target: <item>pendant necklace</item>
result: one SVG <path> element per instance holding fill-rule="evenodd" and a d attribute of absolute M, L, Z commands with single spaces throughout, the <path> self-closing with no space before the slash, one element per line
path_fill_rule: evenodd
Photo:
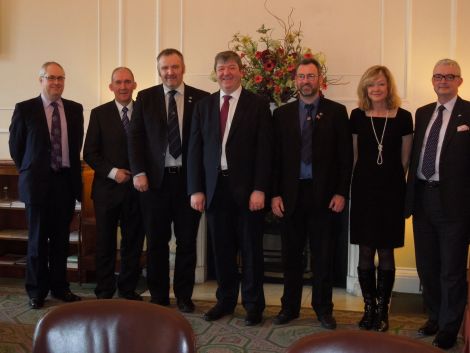
<path fill-rule="evenodd" d="M 383 151 L 383 141 L 385 132 L 387 125 L 389 110 L 386 111 L 385 122 L 384 126 L 380 140 L 378 138 L 373 121 L 372 113 L 369 115 L 373 132 L 378 146 L 377 145 L 378 150 L 377 161 L 376 160 L 377 165 L 382 165 L 383 163 L 383 157 L 382 153 Z"/>

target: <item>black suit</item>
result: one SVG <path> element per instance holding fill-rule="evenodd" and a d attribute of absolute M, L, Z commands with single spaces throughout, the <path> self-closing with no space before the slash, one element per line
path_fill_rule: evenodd
<path fill-rule="evenodd" d="M 100 298 L 112 298 L 116 288 L 115 278 L 116 244 L 117 228 L 119 223 L 121 230 L 121 244 L 120 248 L 121 260 L 121 266 L 117 284 L 119 295 L 133 294 L 136 288 L 139 274 L 139 262 L 145 235 L 141 218 L 140 205 L 138 193 L 133 186 L 132 179 L 123 184 L 107 177 L 113 168 L 125 169 L 130 170 L 129 164 L 127 136 L 115 100 L 92 109 L 84 147 L 84 159 L 95 171 L 92 187 L 92 196 L 96 217 L 97 232 L 96 247 L 96 272 L 97 286 L 94 293 Z"/>
<path fill-rule="evenodd" d="M 159 85 L 138 92 L 130 127 L 129 154 L 132 174 L 145 173 L 148 179 L 149 190 L 141 194 L 142 208 L 146 232 L 148 237 L 147 256 L 147 273 L 149 290 L 154 301 L 167 304 L 169 293 L 169 250 L 168 243 L 171 238 L 171 224 L 173 223 L 177 246 L 173 286 L 176 298 L 183 301 L 191 298 L 194 284 L 196 260 L 196 240 L 200 214 L 190 207 L 189 200 L 186 189 L 186 164 L 189 134 L 191 127 L 191 117 L 195 103 L 209 93 L 184 85 L 184 111 L 182 133 L 182 168 L 171 171 L 165 168 L 165 160 L 168 144 L 167 113 L 163 85 Z"/>
<path fill-rule="evenodd" d="M 243 266 L 242 275 L 242 303 L 247 311 L 262 312 L 265 306 L 263 287 L 263 255 L 262 251 L 263 223 L 263 211 L 250 211 L 248 207 L 251 193 L 255 190 L 264 192 L 268 201 L 271 174 L 272 124 L 268 103 L 258 96 L 243 89 L 236 107 L 226 143 L 226 155 L 228 167 L 228 175 L 220 174 L 220 166 L 222 146 L 220 132 L 220 92 L 214 93 L 197 104 L 193 117 L 193 124 L 190 141 L 188 161 L 188 194 L 203 192 L 206 196 L 206 213 L 212 241 L 218 285 L 217 300 L 228 311 L 236 307 L 240 282 L 237 261 L 237 254 L 239 249 Z"/>
<path fill-rule="evenodd" d="M 66 278 L 66 263 L 68 254 L 69 238 L 69 228 L 75 206 L 75 200 L 81 200 L 82 189 L 80 155 L 83 138 L 83 108 L 80 104 L 62 98 L 66 120 L 69 151 L 70 168 L 64 168 L 56 172 L 51 169 L 51 147 L 50 136 L 43 102 L 40 96 L 17 104 L 14 111 L 10 128 L 9 148 L 11 156 L 14 161 L 19 172 L 19 197 L 26 205 L 26 212 L 29 226 L 26 283 L 26 289 L 30 297 L 44 299 L 47 295 L 49 290 L 59 296 L 70 288 Z"/>
<path fill-rule="evenodd" d="M 413 214 L 413 224 L 417 269 L 423 288 L 423 295 L 430 319 L 439 322 L 439 329 L 457 335 L 464 312 L 467 295 L 466 271 L 467 261 L 468 237 L 470 229 L 470 185 L 469 181 L 470 171 L 470 103 L 458 97 L 452 111 L 444 137 L 439 162 L 439 185 L 431 187 L 418 179 L 417 172 L 426 130 L 436 108 L 436 102 L 417 109 L 415 119 L 415 134 L 410 167 L 408 177 L 405 213 L 407 217 Z"/>
<path fill-rule="evenodd" d="M 317 315 L 331 314 L 333 305 L 332 300 L 332 280 L 334 245 L 332 230 L 335 213 L 328 208 L 332 197 L 336 194 L 348 198 L 353 159 L 352 146 L 352 136 L 350 132 L 346 108 L 342 105 L 324 98 L 320 98 L 313 126 L 312 141 L 312 179 L 300 180 L 301 148 L 301 132 L 299 120 L 299 101 L 291 102 L 274 110 L 275 142 L 273 195 L 282 197 L 285 210 L 282 220 L 282 247 L 284 270 L 284 294 L 282 298 L 283 308 L 294 314 L 299 314 L 302 290 L 302 277 L 304 266 L 302 258 L 306 238 L 308 237 L 312 254 L 313 280 L 313 288 L 312 303 Z"/>

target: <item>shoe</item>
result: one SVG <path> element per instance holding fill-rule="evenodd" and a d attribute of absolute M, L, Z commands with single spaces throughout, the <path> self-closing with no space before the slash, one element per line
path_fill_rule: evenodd
<path fill-rule="evenodd" d="M 323 315 L 318 317 L 318 319 L 320 322 L 322 327 L 326 329 L 330 329 L 331 330 L 336 329 L 337 324 L 335 318 L 330 314 L 325 314 Z"/>
<path fill-rule="evenodd" d="M 71 302 L 80 301 L 81 299 L 81 298 L 73 293 L 69 290 L 67 290 L 61 293 L 52 292 L 51 295 L 55 298 L 61 300 L 65 302 Z"/>
<path fill-rule="evenodd" d="M 255 312 L 247 312 L 247 314 L 244 321 L 245 322 L 245 326 L 253 326 L 257 325 L 262 322 L 262 313 L 257 311 L 253 311 Z"/>
<path fill-rule="evenodd" d="M 135 292 L 129 292 L 127 293 L 119 293 L 118 296 L 120 298 L 128 300 L 142 301 L 143 300 L 142 296 Z"/>
<path fill-rule="evenodd" d="M 170 304 L 170 302 L 168 298 L 162 300 L 160 299 L 154 298 L 156 297 L 151 297 L 150 303 L 151 301 L 151 303 L 163 306 L 169 306 Z"/>
<path fill-rule="evenodd" d="M 435 335 L 438 331 L 439 327 L 437 322 L 429 319 L 423 326 L 418 329 L 418 334 L 422 335 L 423 336 L 430 336 Z"/>
<path fill-rule="evenodd" d="M 456 335 L 450 333 L 445 331 L 438 331 L 438 332 L 432 343 L 434 347 L 435 346 L 442 349 L 448 349 L 452 348 L 455 344 L 456 340 Z"/>
<path fill-rule="evenodd" d="M 203 319 L 206 321 L 214 321 L 219 319 L 227 315 L 231 315 L 232 314 L 234 310 L 232 309 L 227 308 L 219 304 L 217 304 L 213 307 L 203 315 Z"/>
<path fill-rule="evenodd" d="M 291 312 L 287 310 L 282 309 L 279 313 L 273 320 L 273 324 L 277 325 L 281 325 L 286 324 L 291 321 L 298 318 L 299 316 L 299 314 L 294 314 Z"/>
<path fill-rule="evenodd" d="M 39 309 L 43 307 L 44 305 L 44 299 L 36 298 L 30 298 L 29 301 L 29 305 L 31 309 Z"/>
<path fill-rule="evenodd" d="M 189 300 L 177 300 L 177 306 L 180 312 L 186 313 L 190 313 L 194 312 L 195 308 L 195 306 L 191 299 L 187 299 Z"/>

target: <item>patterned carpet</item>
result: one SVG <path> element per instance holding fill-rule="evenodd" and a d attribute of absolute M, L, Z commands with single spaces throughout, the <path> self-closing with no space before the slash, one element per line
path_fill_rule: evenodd
<path fill-rule="evenodd" d="M 265 319 L 262 325 L 255 327 L 245 327 L 243 322 L 244 314 L 243 308 L 238 307 L 234 315 L 226 317 L 216 322 L 205 322 L 200 315 L 214 304 L 209 302 L 196 301 L 196 313 L 184 315 L 191 324 L 197 336 L 198 353 L 269 353 L 282 352 L 296 340 L 307 335 L 325 331 L 319 324 L 311 310 L 302 309 L 300 318 L 286 325 L 276 326 L 272 324 L 272 318 L 279 312 L 279 307 L 268 307 L 264 314 Z M 66 305 L 56 300 L 48 298 L 45 306 L 42 310 L 30 310 L 27 304 L 27 297 L 21 285 L 17 282 L 13 283 L 0 278 L 0 353 L 20 353 L 31 352 L 32 340 L 35 324 L 41 316 L 56 305 Z M 415 315 L 411 316 L 392 314 L 390 318 L 390 330 L 388 334 L 398 334 L 421 340 L 430 343 L 432 338 L 422 338 L 417 336 L 416 330 L 425 320 L 424 315 Z M 345 311 L 335 311 L 335 316 L 338 322 L 338 330 L 356 330 L 361 313 Z M 86 300 L 92 300 L 94 296 L 91 288 L 75 286 L 71 289 Z M 459 338 L 458 343 L 453 349 L 448 351 L 454 353 L 461 352 L 463 347 L 463 340 Z"/>

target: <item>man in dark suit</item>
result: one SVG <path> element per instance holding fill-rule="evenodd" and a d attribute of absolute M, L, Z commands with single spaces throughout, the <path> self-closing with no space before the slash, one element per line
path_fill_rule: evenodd
<path fill-rule="evenodd" d="M 352 141 L 346 108 L 342 105 L 324 98 L 319 91 L 322 83 L 322 72 L 320 64 L 315 59 L 303 59 L 297 67 L 295 82 L 299 95 L 299 99 L 280 107 L 274 111 L 275 137 L 275 147 L 272 210 L 275 215 L 282 218 L 282 251 L 284 271 L 284 291 L 282 299 L 282 309 L 274 320 L 274 324 L 284 324 L 298 317 L 301 303 L 303 274 L 303 252 L 308 237 L 311 252 L 313 279 L 312 305 L 323 327 L 329 329 L 336 328 L 336 322 L 332 314 L 332 284 L 334 249 L 333 232 L 332 227 L 339 213 L 343 211 L 349 191 L 353 157 L 352 148 Z"/>
<path fill-rule="evenodd" d="M 470 103 L 458 97 L 458 89 L 463 81 L 458 63 L 449 59 L 443 59 L 436 63 L 433 71 L 432 82 L 438 101 L 417 109 L 415 117 L 415 134 L 410 169 L 408 175 L 406 203 L 406 217 L 413 215 L 413 226 L 417 269 L 423 288 L 423 296 L 429 317 L 427 323 L 417 331 L 423 335 L 436 335 L 432 344 L 444 349 L 452 347 L 455 343 L 465 309 L 467 294 L 466 270 L 467 262 L 468 240 L 470 229 L 470 152 Z"/>
<path fill-rule="evenodd" d="M 25 287 L 30 299 L 28 304 L 34 309 L 41 308 L 50 290 L 53 297 L 68 302 L 80 300 L 80 298 L 71 292 L 66 278 L 69 243 L 70 225 L 75 207 L 75 200 L 81 201 L 82 182 L 81 176 L 80 152 L 83 140 L 83 108 L 81 104 L 61 98 L 64 88 L 65 74 L 61 65 L 55 62 L 46 62 L 41 68 L 39 75 L 41 90 L 40 96 L 17 104 L 14 111 L 10 127 L 9 147 L 11 156 L 19 172 L 19 198 L 25 203 L 28 226 L 28 243 Z"/>
<path fill-rule="evenodd" d="M 189 206 L 189 197 L 186 190 L 186 164 L 191 118 L 195 103 L 209 93 L 184 84 L 183 79 L 185 68 L 182 54 L 177 49 L 165 49 L 157 57 L 159 75 L 164 83 L 138 92 L 133 117 L 130 128 L 129 154 L 134 186 L 141 194 L 141 203 L 147 239 L 147 276 L 152 304 L 169 305 L 169 243 L 172 233 L 172 223 L 176 241 L 176 254 L 173 287 L 179 310 L 183 312 L 194 312 L 194 305 L 191 299 L 195 280 L 196 254 L 196 241 L 200 215 Z"/>
<path fill-rule="evenodd" d="M 117 233 L 118 223 L 121 230 L 120 252 L 121 256 L 119 276 L 117 280 L 118 296 L 122 298 L 133 300 L 142 300 L 141 296 L 135 291 L 140 273 L 140 268 L 139 264 L 145 235 L 141 218 L 139 195 L 133 186 L 129 164 L 128 152 L 127 133 L 133 110 L 132 95 L 136 85 L 132 71 L 125 67 L 118 67 L 112 73 L 109 89 L 114 93 L 115 99 L 92 110 L 84 147 L 84 159 L 95 171 L 92 187 L 92 195 L 96 218 L 97 235 L 96 244 L 96 283 L 95 293 L 98 299 L 112 298 L 116 289 L 116 281 L 115 274 Z"/>
<path fill-rule="evenodd" d="M 216 54 L 214 67 L 220 90 L 198 103 L 194 112 L 188 159 L 188 191 L 191 196 L 191 207 L 201 212 L 206 211 L 209 230 L 211 236 L 218 287 L 217 292 L 217 304 L 204 315 L 204 319 L 211 321 L 232 313 L 237 303 L 240 280 L 237 258 L 239 250 L 242 264 L 241 285 L 242 303 L 247 312 L 245 320 L 246 325 L 255 325 L 261 322 L 265 304 L 263 288 L 263 260 L 262 245 L 265 198 L 270 185 L 272 132 L 270 111 L 267 103 L 260 97 L 242 88 L 241 84 L 242 70 L 241 60 L 235 52 L 228 51 Z"/>

